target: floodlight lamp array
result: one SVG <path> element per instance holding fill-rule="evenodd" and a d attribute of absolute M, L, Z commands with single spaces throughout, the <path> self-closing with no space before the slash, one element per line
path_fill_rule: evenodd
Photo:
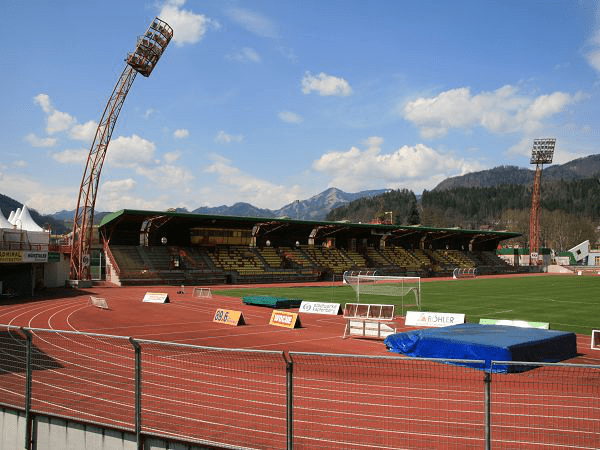
<path fill-rule="evenodd" d="M 153 21 L 146 32 L 138 38 L 136 49 L 133 53 L 128 54 L 127 60 L 127 64 L 139 73 L 146 77 L 150 75 L 173 36 L 173 30 L 168 24 L 157 17 Z"/>
<path fill-rule="evenodd" d="M 533 164 L 547 164 L 552 163 L 555 146 L 556 139 L 552 138 L 546 138 L 544 139 L 535 139 L 533 145 L 531 158 L 530 163 Z"/>

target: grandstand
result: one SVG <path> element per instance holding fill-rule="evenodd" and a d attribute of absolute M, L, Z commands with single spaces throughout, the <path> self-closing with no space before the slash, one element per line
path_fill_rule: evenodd
<path fill-rule="evenodd" d="M 472 230 L 463 230 L 382 224 L 358 224 L 189 214 L 185 213 L 130 210 L 122 210 L 105 217 L 99 227 L 106 267 L 95 272 L 106 273 L 106 280 L 119 285 L 148 284 L 202 284 L 298 282 L 339 279 L 345 271 L 375 269 L 381 274 L 393 276 L 450 276 L 455 268 L 477 267 L 481 274 L 516 272 L 518 268 L 508 265 L 495 254 L 497 246 L 504 240 L 518 237 L 518 233 Z"/>

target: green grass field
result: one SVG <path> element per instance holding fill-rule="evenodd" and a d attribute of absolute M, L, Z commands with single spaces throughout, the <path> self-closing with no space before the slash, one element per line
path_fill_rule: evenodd
<path fill-rule="evenodd" d="M 550 323 L 550 329 L 568 331 L 590 335 L 592 329 L 600 329 L 600 277 L 588 276 L 522 276 L 524 277 L 450 280 L 421 282 L 422 311 L 457 313 L 464 313 L 468 322 L 478 323 L 480 318 L 499 319 L 512 319 Z M 326 287 L 283 287 L 255 288 L 213 291 L 218 294 L 239 297 L 250 294 L 302 299 L 308 301 L 344 303 L 356 302 L 355 291 L 349 286 L 332 286 Z M 362 303 L 399 303 L 394 296 L 361 296 Z M 411 292 L 405 302 L 414 303 L 414 297 Z M 401 309 L 397 306 L 398 314 Z"/>

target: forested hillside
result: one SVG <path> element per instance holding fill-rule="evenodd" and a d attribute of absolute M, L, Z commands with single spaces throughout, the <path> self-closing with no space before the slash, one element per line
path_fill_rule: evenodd
<path fill-rule="evenodd" d="M 405 225 L 412 225 L 420 223 L 417 199 L 415 195 L 412 191 L 405 189 L 388 192 L 374 197 L 364 197 L 337 208 L 331 210 L 325 219 L 329 221 L 349 220 L 352 222 L 362 222 L 367 223 L 374 219 L 382 219 L 386 218 L 386 212 L 391 212 L 392 220 L 394 224 Z"/>
<path fill-rule="evenodd" d="M 531 186 L 527 185 L 502 184 L 495 187 L 458 187 L 442 190 L 424 191 L 418 203 L 413 192 L 405 189 L 391 192 L 372 198 L 359 200 L 331 211 L 327 220 L 348 220 L 352 222 L 368 222 L 375 218 L 383 217 L 385 213 L 391 211 L 395 224 L 409 225 L 418 223 L 424 226 L 441 227 L 459 227 L 467 229 L 492 229 L 518 232 L 524 235 L 514 243 L 526 246 L 528 241 L 531 204 Z M 541 207 L 543 211 L 541 224 L 543 245 L 550 246 L 557 250 L 566 250 L 587 239 L 594 242 L 598 239 L 596 229 L 600 221 L 600 182 L 598 177 L 568 181 L 547 181 L 542 183 Z"/>

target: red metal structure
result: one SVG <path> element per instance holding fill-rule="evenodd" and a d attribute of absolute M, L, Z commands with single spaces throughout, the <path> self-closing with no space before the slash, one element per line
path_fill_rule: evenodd
<path fill-rule="evenodd" d="M 555 145 L 555 138 L 548 138 L 544 139 L 534 139 L 530 164 L 536 164 L 536 171 L 534 177 L 534 182 L 532 196 L 532 204 L 530 218 L 530 235 L 529 239 L 530 261 L 531 264 L 538 264 L 539 251 L 540 245 L 540 231 L 541 209 L 540 203 L 541 183 L 542 172 L 544 163 L 552 163 Z"/>
<path fill-rule="evenodd" d="M 126 66 L 115 86 L 101 118 L 87 160 L 80 188 L 74 220 L 71 247 L 70 274 L 71 280 L 89 280 L 91 276 L 89 268 L 90 264 L 90 249 L 92 238 L 94 210 L 101 170 L 116 121 L 133 82 L 138 72 L 146 77 L 150 75 L 173 36 L 173 29 L 165 22 L 156 17 L 144 34 L 138 39 L 135 51 L 129 54 L 126 60 Z"/>

